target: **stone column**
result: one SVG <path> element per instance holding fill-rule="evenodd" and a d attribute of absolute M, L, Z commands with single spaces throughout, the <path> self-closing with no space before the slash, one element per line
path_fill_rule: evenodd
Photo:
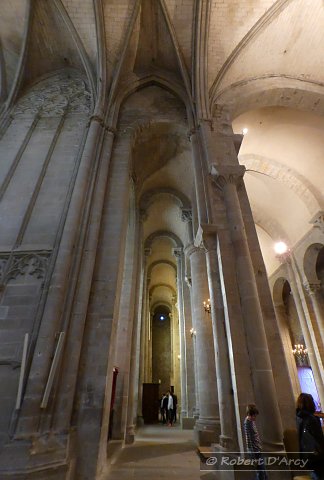
<path fill-rule="evenodd" d="M 233 396 L 233 391 L 229 359 L 229 354 L 225 322 L 224 312 L 217 252 L 217 246 L 216 231 L 205 234 L 203 237 L 203 242 L 206 252 L 208 280 L 210 295 L 211 314 L 212 322 L 217 378 L 217 384 L 221 433 L 219 440 L 220 446 L 231 451 L 236 451 L 238 447 L 238 443 L 235 430 L 235 416 Z"/>
<path fill-rule="evenodd" d="M 137 266 L 137 271 L 136 286 L 137 294 L 136 303 L 133 314 L 133 322 L 131 348 L 131 355 L 129 369 L 129 389 L 128 394 L 127 417 L 125 436 L 125 443 L 130 444 L 134 442 L 135 438 L 135 429 L 136 429 L 139 394 L 140 360 L 141 360 L 141 312 L 138 307 L 142 305 L 143 283 L 143 267 L 144 263 L 143 254 L 143 250 L 140 246 L 141 233 L 142 229 L 142 223 L 138 220 L 136 240 L 136 246 L 135 251 L 140 252 L 138 255 Z"/>
<path fill-rule="evenodd" d="M 204 164 L 202 160 L 202 155 L 199 137 L 195 129 L 189 132 L 189 136 L 191 143 L 192 147 L 194 174 L 195 187 L 198 219 L 199 224 L 208 222 L 208 208 L 206 200 L 207 199 L 205 178 L 204 171 Z"/>
<path fill-rule="evenodd" d="M 187 268 L 189 260 L 185 255 L 183 258 L 183 298 L 184 320 L 185 347 L 186 353 L 187 390 L 188 398 L 188 413 L 189 417 L 199 416 L 199 397 L 197 387 L 197 377 L 196 373 L 197 371 L 195 349 L 195 344 L 194 337 L 190 334 L 193 328 L 192 315 L 191 286 L 192 288 L 191 277 L 191 273 L 188 272 Z M 188 244 L 191 245 L 194 241 L 193 237 L 192 214 L 192 210 L 190 209 L 182 208 L 182 213 L 181 218 L 187 225 Z"/>
<path fill-rule="evenodd" d="M 140 372 L 138 386 L 138 395 L 137 418 L 138 422 L 142 422 L 142 407 L 143 385 L 145 381 L 146 375 L 146 365 L 147 345 L 148 341 L 147 336 L 146 305 L 147 301 L 147 290 L 146 286 L 147 282 L 148 260 L 148 256 L 151 255 L 151 249 L 144 249 L 143 263 L 142 268 L 141 291 L 141 308 L 139 314 L 140 318 L 139 320 L 141 325 L 140 328 Z M 146 218 L 146 214 L 140 211 L 140 222 L 142 223 Z M 143 227 L 141 226 L 140 238 L 142 238 Z"/>
<path fill-rule="evenodd" d="M 246 168 L 242 166 L 219 166 L 213 165 L 211 173 L 216 186 L 221 192 L 223 196 L 226 210 L 227 219 L 236 260 L 236 271 L 242 309 L 245 325 L 246 337 L 249 353 L 253 385 L 256 402 L 262 414 L 260 418 L 264 448 L 270 451 L 283 449 L 283 432 L 270 359 L 257 287 L 250 252 L 237 190 Z"/>
<path fill-rule="evenodd" d="M 17 427 L 17 436 L 32 434 L 38 431 L 40 424 L 40 417 L 44 413 L 40 408 L 51 365 L 57 331 L 59 331 L 62 320 L 62 309 L 66 300 L 66 293 L 69 288 L 69 275 L 73 260 L 77 236 L 80 232 L 80 226 L 86 205 L 86 193 L 91 183 L 91 179 L 94 174 L 93 167 L 98 147 L 103 138 L 103 120 L 95 115 L 91 120 L 74 187 L 65 224 L 57 254 L 55 266 L 52 275 L 44 308 L 43 318 L 36 343 L 34 355 L 32 361 L 24 399 Z M 112 136 L 109 136 L 109 140 L 111 148 Z M 107 158 L 106 165 L 110 164 Z"/>
<path fill-rule="evenodd" d="M 129 205 L 129 163 L 131 156 L 132 137 L 131 132 L 124 132 L 119 134 L 114 143 L 109 182 L 106 188 L 103 212 L 101 219 L 99 240 L 96 255 L 96 260 L 92 282 L 80 363 L 77 394 L 75 400 L 75 410 L 76 432 L 79 454 L 76 469 L 76 476 L 81 480 L 95 477 L 94 471 L 100 472 L 104 468 L 106 460 L 106 445 L 108 434 L 109 418 L 115 350 L 116 346 L 115 342 L 123 271 L 121 267 L 124 259 Z"/>
<path fill-rule="evenodd" d="M 179 320 L 179 330 L 180 352 L 180 363 L 181 367 L 180 372 L 181 398 L 181 419 L 188 416 L 188 404 L 187 381 L 186 347 L 185 340 L 185 324 L 184 311 L 183 288 L 183 252 L 182 248 L 173 248 L 173 253 L 176 258 L 177 262 L 177 288 Z"/>
<path fill-rule="evenodd" d="M 304 287 L 310 298 L 313 309 L 315 315 L 316 325 L 316 330 L 318 330 L 317 341 L 318 348 L 320 352 L 323 363 L 324 361 L 324 314 L 323 307 L 320 295 L 321 285 L 320 281 L 317 283 L 304 283 Z"/>
<path fill-rule="evenodd" d="M 301 392 L 296 364 L 296 362 L 292 353 L 292 345 L 286 318 L 285 307 L 282 303 L 278 304 L 274 303 L 275 311 L 279 326 L 279 330 L 284 350 L 285 358 L 287 365 L 289 376 L 293 391 L 294 397 L 296 399 Z"/>
<path fill-rule="evenodd" d="M 150 316 L 149 307 L 149 285 L 150 279 L 148 276 L 148 256 L 151 256 L 152 250 L 148 248 L 144 248 L 144 280 L 143 303 L 142 320 L 144 328 L 144 373 L 143 382 L 147 383 L 149 378 L 149 344 L 150 340 L 149 323 L 149 314 Z"/>
<path fill-rule="evenodd" d="M 199 401 L 198 380 L 198 376 L 196 348 L 195 335 L 193 332 L 195 331 L 194 326 L 194 320 L 192 317 L 193 312 L 192 289 L 192 284 L 191 277 L 186 276 L 187 294 L 187 312 L 185 318 L 188 319 L 190 314 L 190 322 L 186 323 L 186 335 L 187 357 L 187 366 L 188 378 L 187 382 L 188 386 L 188 397 L 189 407 L 191 404 L 192 412 L 192 416 L 198 419 L 199 415 Z M 189 368 L 190 364 L 192 366 L 192 370 L 190 372 Z"/>
<path fill-rule="evenodd" d="M 76 372 L 78 368 L 81 350 L 92 277 L 95 264 L 95 257 L 97 248 L 100 226 L 100 214 L 104 206 L 104 202 L 107 177 L 109 172 L 110 158 L 114 138 L 114 134 L 109 128 L 105 135 L 105 140 L 103 148 L 98 177 L 95 190 L 93 194 L 89 217 L 88 227 L 84 235 L 86 235 L 85 244 L 81 244 L 79 248 L 83 248 L 80 263 L 80 267 L 75 269 L 74 275 L 70 280 L 70 288 L 75 287 L 74 302 L 70 312 L 68 308 L 66 314 L 67 318 L 71 315 L 69 330 L 69 335 L 66 340 L 66 350 L 67 354 L 63 361 L 62 370 L 60 376 L 59 386 L 57 389 L 57 401 L 55 408 L 54 418 L 52 421 L 53 426 L 59 431 L 63 431 L 69 427 L 73 408 L 75 391 L 77 380 Z"/>
<path fill-rule="evenodd" d="M 303 335 L 308 352 L 309 361 L 313 372 L 315 381 L 322 406 L 324 404 L 324 370 L 317 345 L 316 340 L 304 295 L 303 287 L 300 281 L 299 274 L 293 257 L 291 254 L 287 254 L 281 257 L 281 260 L 286 262 L 288 277 L 300 323 Z"/>
<path fill-rule="evenodd" d="M 213 341 L 213 334 L 210 316 L 204 310 L 203 303 L 209 296 L 207 280 L 206 261 L 205 253 L 202 249 L 190 246 L 186 248 L 186 253 L 190 258 L 192 281 L 192 307 L 193 327 L 196 332 L 194 341 L 196 342 L 196 352 L 199 398 L 199 416 L 195 426 L 195 436 L 196 440 L 199 445 L 209 445 L 218 441 L 220 430 L 216 376 L 215 361 L 215 355 Z"/>
<path fill-rule="evenodd" d="M 174 392 L 177 396 L 179 405 L 181 405 L 181 394 L 180 371 L 180 361 L 178 357 L 180 353 L 179 323 L 179 309 L 177 301 L 177 296 L 173 294 L 172 301 L 172 305 L 171 326 L 172 332 L 173 346 L 171 354 L 172 355 L 173 371 L 173 378 Z"/>

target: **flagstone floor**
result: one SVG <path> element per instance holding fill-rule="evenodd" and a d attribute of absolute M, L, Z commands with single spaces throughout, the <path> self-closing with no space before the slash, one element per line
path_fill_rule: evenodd
<path fill-rule="evenodd" d="M 217 477 L 212 472 L 200 472 L 200 463 L 193 440 L 193 430 L 181 430 L 179 425 L 168 427 L 160 424 L 145 426 L 139 430 L 134 444 L 123 448 L 112 462 L 111 466 L 104 476 L 102 480 L 157 480 L 161 479 L 176 480 L 213 480 Z"/>

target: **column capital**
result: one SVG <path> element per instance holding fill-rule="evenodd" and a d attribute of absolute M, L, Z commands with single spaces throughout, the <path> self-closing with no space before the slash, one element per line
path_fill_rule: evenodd
<path fill-rule="evenodd" d="M 310 222 L 313 226 L 314 227 L 320 228 L 323 233 L 324 233 L 324 211 L 319 211 L 314 215 L 310 221 Z"/>
<path fill-rule="evenodd" d="M 181 219 L 183 222 L 188 223 L 192 221 L 192 210 L 187 208 L 181 208 Z"/>
<path fill-rule="evenodd" d="M 172 249 L 172 253 L 179 261 L 182 257 L 183 253 L 183 248 L 181 247 L 177 247 Z"/>
<path fill-rule="evenodd" d="M 309 296 L 314 295 L 321 289 L 321 283 L 320 281 L 312 283 L 306 281 L 305 283 L 304 281 L 304 287 Z"/>
<path fill-rule="evenodd" d="M 226 185 L 233 184 L 239 186 L 242 181 L 244 174 L 246 170 L 245 166 L 241 165 L 220 165 L 212 164 L 210 170 L 210 175 L 216 187 L 217 188 L 222 191 Z"/>
<path fill-rule="evenodd" d="M 151 255 L 152 253 L 152 249 L 150 248 L 144 248 L 144 256 L 147 257 Z"/>
<path fill-rule="evenodd" d="M 193 244 L 190 244 L 185 247 L 184 252 L 187 257 L 190 258 L 191 255 L 196 252 L 201 251 L 201 249 Z"/>
<path fill-rule="evenodd" d="M 141 223 L 143 223 L 147 220 L 148 216 L 147 210 L 143 208 L 140 208 L 139 211 L 139 219 Z"/>

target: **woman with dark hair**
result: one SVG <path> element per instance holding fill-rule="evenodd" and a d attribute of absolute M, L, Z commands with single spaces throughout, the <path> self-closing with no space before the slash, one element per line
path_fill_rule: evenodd
<path fill-rule="evenodd" d="M 312 480 L 324 480 L 324 437 L 319 418 L 314 415 L 316 408 L 312 395 L 305 393 L 301 393 L 297 399 L 296 418 L 299 441 L 299 448 L 301 453 L 301 457 L 308 460 L 306 467 L 312 470 L 311 474 Z"/>

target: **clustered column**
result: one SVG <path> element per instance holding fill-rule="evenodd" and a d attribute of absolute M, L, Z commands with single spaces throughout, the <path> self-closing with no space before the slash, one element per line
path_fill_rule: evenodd
<path fill-rule="evenodd" d="M 203 240 L 206 253 L 207 266 L 211 311 L 216 366 L 219 409 L 221 433 L 219 440 L 220 446 L 232 450 L 236 450 L 238 445 L 235 430 L 235 417 L 229 357 L 222 296 L 219 270 L 217 254 L 217 243 L 216 232 L 205 234 Z"/>
<path fill-rule="evenodd" d="M 236 271 L 244 321 L 250 360 L 255 399 L 260 409 L 265 414 L 260 419 L 263 435 L 263 443 L 270 451 L 283 448 L 283 434 L 270 359 L 263 322 L 262 314 L 254 272 L 237 189 L 242 179 L 245 170 L 244 166 L 219 166 L 214 165 L 212 169 L 213 179 L 216 187 L 220 190 L 224 200 L 228 225 L 236 259 Z"/>

